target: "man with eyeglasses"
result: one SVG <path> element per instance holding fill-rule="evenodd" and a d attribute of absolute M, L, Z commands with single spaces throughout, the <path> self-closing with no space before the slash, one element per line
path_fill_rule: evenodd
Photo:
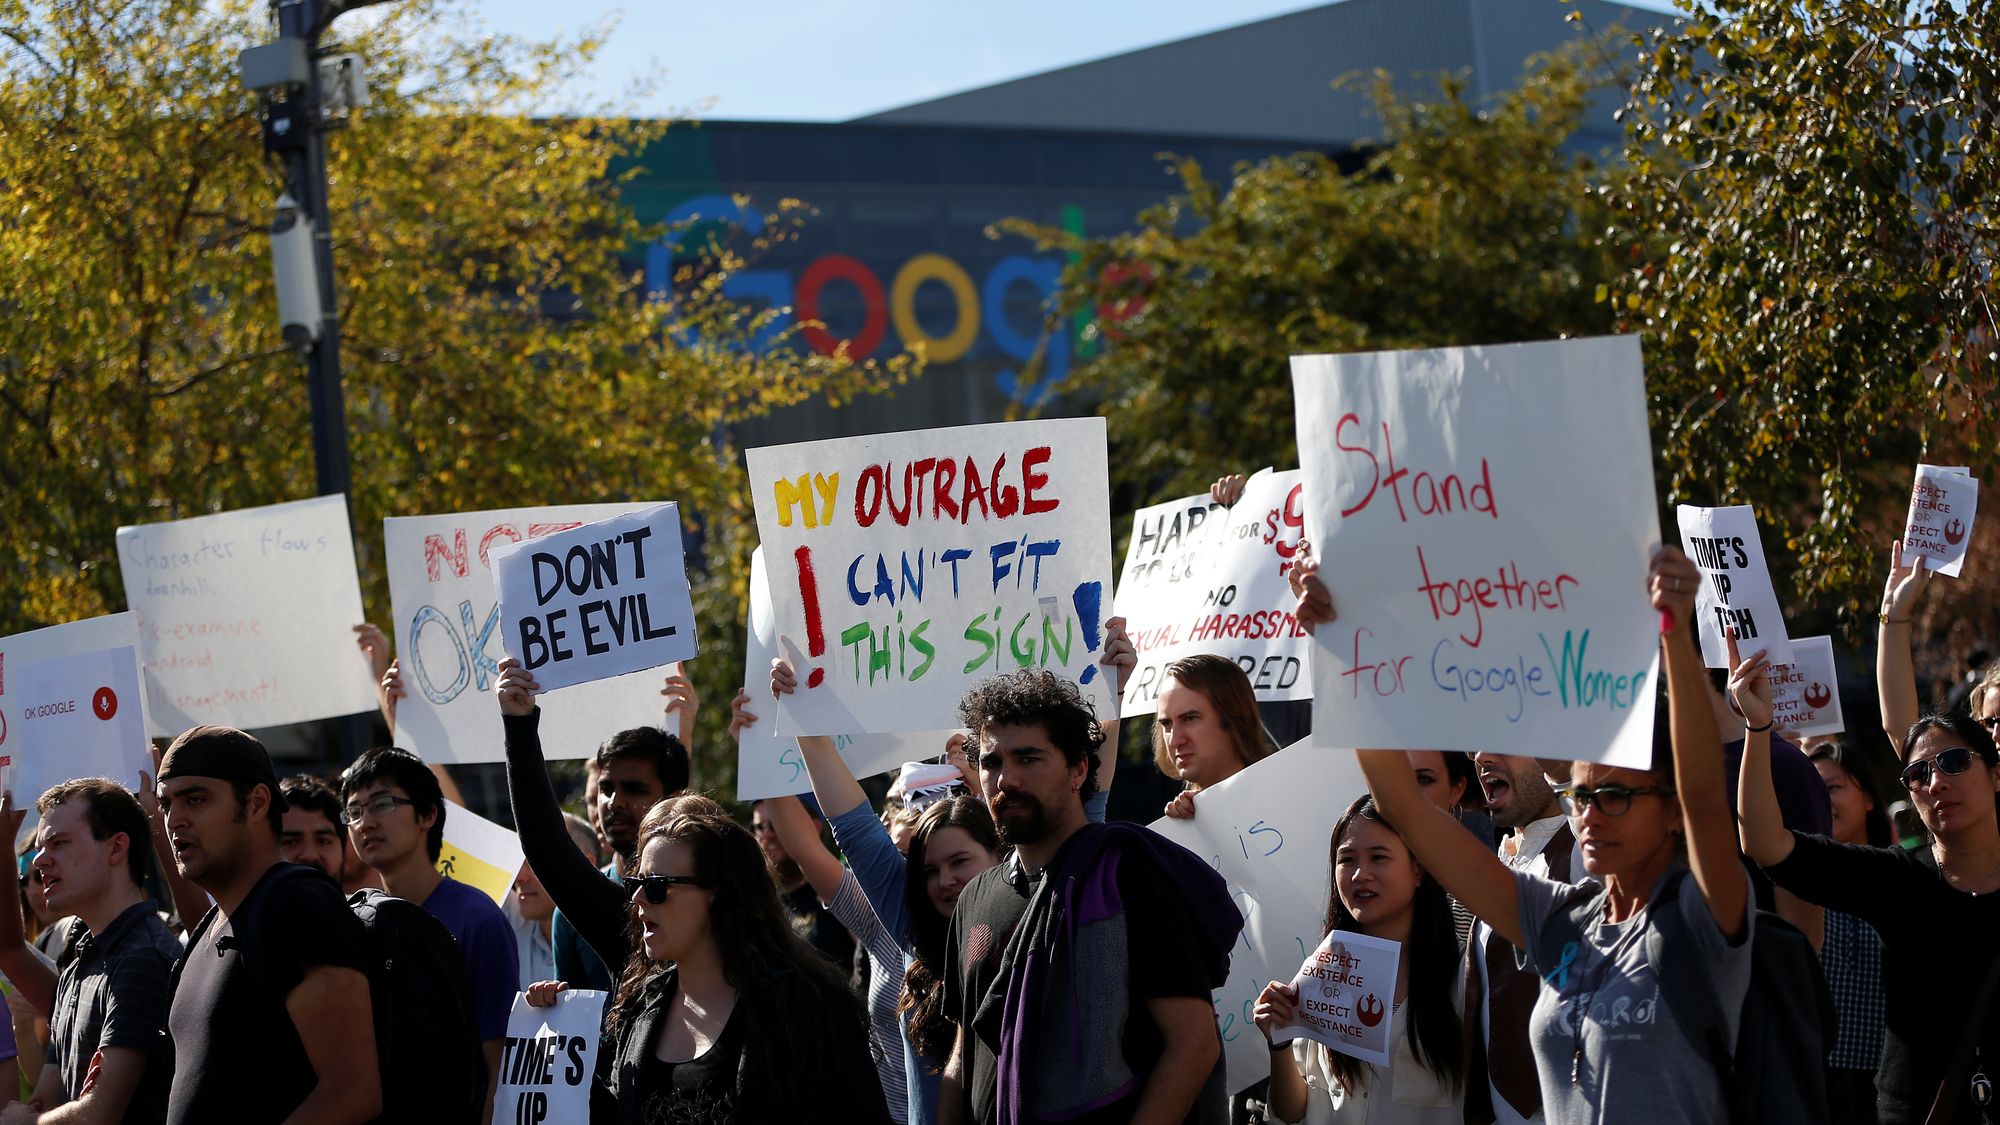
<path fill-rule="evenodd" d="M 345 824 L 358 857 L 381 876 L 388 894 L 418 904 L 443 924 L 457 942 L 466 963 L 474 1001 L 474 1022 L 484 1055 L 487 1076 L 486 1115 L 489 1119 L 509 1014 L 518 983 L 518 951 L 512 928 L 498 905 L 484 893 L 438 871 L 446 813 L 438 778 L 418 756 L 399 748 L 377 748 L 360 756 L 339 778 Z"/>

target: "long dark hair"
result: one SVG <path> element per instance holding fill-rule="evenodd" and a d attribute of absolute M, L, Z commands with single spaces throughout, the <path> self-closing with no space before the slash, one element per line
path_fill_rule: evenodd
<path fill-rule="evenodd" d="M 768 1023 L 784 1041 L 773 1045 L 773 1058 L 815 1059 L 819 1041 L 851 1022 L 855 1034 L 865 1034 L 865 1014 L 840 971 L 798 935 L 787 921 L 763 853 L 754 838 L 717 803 L 705 797 L 690 795 L 662 800 L 651 809 L 641 823 L 637 849 L 640 854 L 653 839 L 685 843 L 693 853 L 693 874 L 707 881 L 715 893 L 709 909 L 710 933 L 719 950 L 725 979 L 740 993 L 782 970 L 795 970 L 804 985 L 800 992 L 817 1002 L 811 1011 L 768 1013 Z M 643 948 L 637 911 L 628 910 L 628 955 L 606 1030 L 612 1038 L 644 1005 L 666 966 L 649 960 Z"/>
<path fill-rule="evenodd" d="M 1871 805 L 1864 814 L 1864 832 L 1866 841 L 1871 847 L 1886 848 L 1892 845 L 1894 838 L 1878 778 L 1879 772 L 1863 753 L 1843 739 L 1815 750 L 1808 756 L 1812 762 L 1828 761 L 1847 776 L 1849 784 L 1867 796 Z"/>
<path fill-rule="evenodd" d="M 1453 997 L 1459 958 L 1456 929 L 1448 897 L 1441 883 L 1420 870 L 1414 898 L 1410 940 L 1402 952 L 1408 979 L 1406 1034 L 1417 1061 L 1455 1092 L 1463 1081 L 1461 1014 Z M 1395 830 L 1380 814 L 1371 796 L 1365 794 L 1352 803 L 1334 827 L 1329 843 L 1329 888 L 1323 934 L 1339 931 L 1361 932 L 1361 926 L 1345 906 L 1337 890 L 1337 856 L 1340 845 L 1358 820 L 1370 820 Z M 1349 1089 L 1359 1089 L 1367 1073 L 1363 1062 L 1338 1052 L 1328 1052 L 1333 1072 Z"/>
<path fill-rule="evenodd" d="M 962 828 L 977 843 L 995 854 L 1001 850 L 989 808 L 977 797 L 961 795 L 940 801 L 923 811 L 906 851 L 905 900 L 911 961 L 906 969 L 899 1008 L 906 1015 L 907 1035 L 914 1048 L 931 1059 L 942 1059 L 951 1051 L 956 1028 L 942 1010 L 941 977 L 945 962 L 948 921 L 930 901 L 924 869 L 924 856 L 930 838 L 946 828 Z"/>
<path fill-rule="evenodd" d="M 1261 721 L 1254 690 L 1246 673 L 1233 660 L 1211 653 L 1201 653 L 1172 661 L 1162 670 L 1162 678 L 1170 677 L 1208 699 L 1219 724 L 1228 736 L 1245 768 L 1277 751 L 1276 743 Z M 1151 726 L 1155 764 L 1168 778 L 1180 777 L 1179 771 L 1157 721 Z"/>

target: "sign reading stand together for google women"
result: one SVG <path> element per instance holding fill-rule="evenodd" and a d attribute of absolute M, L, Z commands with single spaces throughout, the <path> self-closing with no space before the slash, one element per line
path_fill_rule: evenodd
<path fill-rule="evenodd" d="M 1298 442 L 1305 477 L 1306 531 L 1324 563 L 1339 619 L 1314 631 L 1314 741 L 1316 745 L 1475 750 L 1534 757 L 1557 745 L 1578 759 L 1644 768 L 1650 766 L 1658 621 L 1645 592 L 1650 555 L 1659 542 L 1640 351 L 1634 336 L 1491 347 L 1292 358 Z"/>
<path fill-rule="evenodd" d="M 504 760 L 504 727 L 493 692 L 502 655 L 500 610 L 491 571 L 492 555 L 504 545 L 535 539 L 613 517 L 657 507 L 656 503 L 562 505 L 386 519 L 384 523 L 385 559 L 405 695 L 397 710 L 396 741 L 432 763 L 498 762 Z M 545 758 L 586 758 L 617 731 L 662 723 L 659 678 L 637 673 L 543 693 L 537 700 L 544 714 L 540 729 Z"/>
<path fill-rule="evenodd" d="M 748 450 L 747 461 L 782 653 L 798 671 L 799 689 L 779 703 L 777 734 L 889 733 L 950 728 L 964 690 L 997 674 L 1036 667 L 1080 685 L 1101 719 L 1116 716 L 1117 698 L 1099 666 L 1112 571 L 1104 421 L 1094 418 L 1009 423 L 869 436 Z"/>
<path fill-rule="evenodd" d="M 1745 505 L 1711 508 L 1682 505 L 1676 509 L 1684 551 L 1703 574 L 1695 606 L 1704 661 L 1709 668 L 1728 668 L 1726 632 L 1736 631 L 1739 652 L 1746 655 L 1762 648 L 1773 665 L 1792 663 L 1793 655 L 1781 608 L 1770 577 L 1753 509 Z"/>
<path fill-rule="evenodd" d="M 1919 554 L 1924 557 L 1927 569 L 1956 579 L 1961 573 L 1977 508 L 1979 483 L 1966 468 L 1919 464 L 1917 471 L 1903 537 L 1903 559 L 1907 565 Z"/>
<path fill-rule="evenodd" d="M 686 574 L 677 504 L 671 503 L 552 534 L 543 539 L 499 547 L 491 555 L 500 604 L 503 646 L 547 691 L 659 667 L 697 655 L 691 594 Z"/>
<path fill-rule="evenodd" d="M 367 660 L 355 644 L 352 628 L 362 621 L 362 607 L 345 496 L 329 496 L 162 523 L 118 528 L 116 541 L 128 607 L 137 614 L 151 735 L 166 738 L 203 723 L 259 728 L 374 710 L 376 703 Z"/>

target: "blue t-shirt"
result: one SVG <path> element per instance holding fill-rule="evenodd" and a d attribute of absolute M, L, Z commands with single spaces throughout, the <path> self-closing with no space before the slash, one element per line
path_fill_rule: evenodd
<path fill-rule="evenodd" d="M 486 894 L 446 876 L 421 905 L 444 925 L 457 941 L 465 959 L 473 994 L 477 1032 L 481 1041 L 504 1038 L 518 983 L 518 949 L 513 929 L 500 907 Z"/>

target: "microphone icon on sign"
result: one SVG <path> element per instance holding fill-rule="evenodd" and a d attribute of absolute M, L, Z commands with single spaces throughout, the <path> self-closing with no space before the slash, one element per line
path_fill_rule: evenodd
<path fill-rule="evenodd" d="M 93 697 L 93 712 L 100 720 L 107 721 L 111 719 L 116 715 L 118 708 L 118 700 L 116 694 L 109 686 L 99 688 Z"/>

